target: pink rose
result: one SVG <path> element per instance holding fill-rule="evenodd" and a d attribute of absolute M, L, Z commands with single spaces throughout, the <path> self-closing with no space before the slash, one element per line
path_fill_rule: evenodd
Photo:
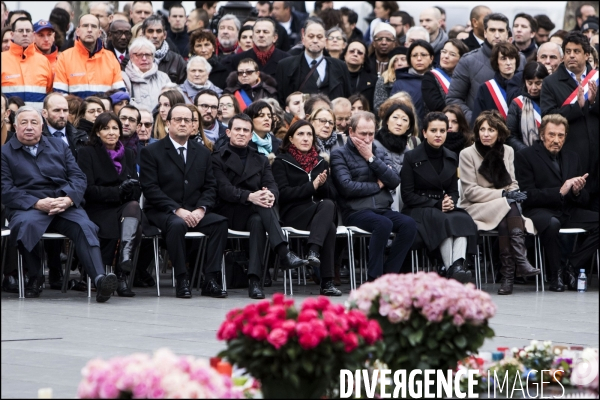
<path fill-rule="evenodd" d="M 327 297 L 323 296 L 319 296 L 317 299 L 317 309 L 322 311 L 323 310 L 324 310 L 331 304 L 329 299 Z"/>
<path fill-rule="evenodd" d="M 298 322 L 295 327 L 296 331 L 298 335 L 302 335 L 310 333 L 312 330 L 312 329 L 311 325 L 307 322 Z"/>
<path fill-rule="evenodd" d="M 288 333 L 283 329 L 277 328 L 272 331 L 268 334 L 267 341 L 277 349 L 281 348 L 283 346 L 287 343 L 288 337 Z"/>
<path fill-rule="evenodd" d="M 320 340 L 318 336 L 311 332 L 309 332 L 299 337 L 299 343 L 303 349 L 308 350 L 312 349 L 318 346 L 320 342 Z"/>
<path fill-rule="evenodd" d="M 298 317 L 298 321 L 301 322 L 306 322 L 310 321 L 319 317 L 319 315 L 317 311 L 313 309 L 303 309 L 300 313 Z M 311 299 L 310 297 L 307 301 Z"/>
<path fill-rule="evenodd" d="M 339 326 L 335 325 L 334 325 L 330 327 L 329 333 L 332 342 L 336 342 L 343 341 L 345 334 L 344 330 L 342 330 Z"/>
<path fill-rule="evenodd" d="M 269 309 L 270 308 L 270 304 L 268 300 L 263 300 L 259 302 L 258 301 L 257 306 L 258 312 L 262 315 L 266 313 Z"/>
<path fill-rule="evenodd" d="M 218 340 L 222 340 L 227 341 L 234 339 L 237 337 L 237 330 L 235 324 L 231 322 L 227 321 L 225 321 L 221 326 L 217 334 L 217 336 Z"/>
<path fill-rule="evenodd" d="M 303 303 L 301 308 L 301 312 L 303 312 L 307 310 L 315 310 L 319 309 L 319 304 L 317 299 L 313 297 L 308 297 Z"/>
<path fill-rule="evenodd" d="M 343 341 L 345 345 L 345 352 L 349 353 L 358 347 L 358 337 L 353 333 L 349 333 L 344 337 Z"/>
<path fill-rule="evenodd" d="M 266 339 L 268 335 L 268 331 L 266 327 L 263 325 L 257 325 L 252 328 L 251 337 L 256 340 L 261 341 Z"/>
<path fill-rule="evenodd" d="M 281 328 L 286 331 L 286 332 L 291 333 L 296 329 L 296 322 L 293 320 L 286 320 L 281 324 Z"/>
<path fill-rule="evenodd" d="M 275 305 L 283 305 L 284 303 L 285 296 L 281 293 L 276 293 L 273 295 L 272 302 Z"/>

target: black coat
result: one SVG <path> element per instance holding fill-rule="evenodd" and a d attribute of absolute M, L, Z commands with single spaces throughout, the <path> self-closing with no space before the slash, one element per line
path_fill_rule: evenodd
<path fill-rule="evenodd" d="M 83 130 L 80 130 L 74 127 L 71 123 L 67 122 L 66 129 L 66 134 L 67 140 L 69 144 L 69 148 L 73 154 L 76 160 L 78 156 L 78 150 L 87 144 L 88 140 L 89 140 L 88 133 Z M 49 137 L 53 137 L 50 133 L 46 122 L 45 122 L 42 129 L 42 135 Z"/>
<path fill-rule="evenodd" d="M 183 57 L 172 50 L 169 50 L 166 56 L 162 59 L 158 65 L 158 70 L 163 72 L 167 74 L 172 82 L 179 84 L 183 84 L 187 77 L 187 71 L 186 66 L 187 64 Z"/>
<path fill-rule="evenodd" d="M 522 109 L 513 99 L 509 105 L 508 116 L 507 114 L 506 125 L 510 132 L 510 136 L 506 139 L 506 144 L 512 147 L 515 151 L 515 153 L 529 146 L 523 142 L 523 133 L 521 129 Z M 539 106 L 540 98 L 538 97 L 534 98 L 528 94 L 526 88 L 523 88 L 521 95 L 528 98 Z"/>
<path fill-rule="evenodd" d="M 441 112 L 446 106 L 446 94 L 437 79 L 430 70 L 423 75 L 422 84 L 421 82 L 422 97 L 426 107 L 429 112 L 437 111 Z M 444 70 L 451 79 L 452 74 Z"/>
<path fill-rule="evenodd" d="M 470 52 L 471 51 L 480 48 L 481 46 L 475 37 L 473 32 L 472 30 L 469 34 L 468 38 L 462 40 L 467 47 L 468 47 Z"/>
<path fill-rule="evenodd" d="M 590 193 L 598 193 L 599 157 L 599 137 L 600 133 L 599 120 L 599 90 L 594 103 L 591 107 L 588 100 L 582 109 L 577 103 L 563 106 L 564 102 L 577 87 L 577 83 L 568 73 L 562 62 L 555 72 L 544 79 L 541 94 L 541 105 L 542 117 L 549 114 L 560 114 L 568 120 L 569 130 L 563 149 L 572 151 L 578 154 L 583 172 L 589 174 L 586 186 Z M 588 63 L 587 72 L 591 71 L 591 67 Z"/>
<path fill-rule="evenodd" d="M 228 146 L 223 146 L 219 151 L 215 151 L 212 155 L 212 163 L 216 179 L 218 183 L 218 197 L 215 212 L 227 218 L 230 229 L 243 231 L 246 227 L 246 223 L 251 214 L 253 214 L 252 203 L 248 201 L 248 196 L 253 192 L 260 190 L 265 187 L 271 191 L 277 200 L 279 196 L 278 189 L 274 179 L 268 159 L 260 154 L 252 148 L 248 146 L 248 153 L 245 166 L 238 155 L 230 150 Z"/>
<path fill-rule="evenodd" d="M 485 82 L 480 85 L 475 99 L 472 117 L 471 126 L 474 126 L 474 122 L 481 112 L 488 110 L 497 110 L 499 111 Z M 522 78 L 522 71 L 519 71 L 509 80 L 504 79 L 499 72 L 496 72 L 494 78 L 500 87 L 504 89 L 506 93 L 506 104 L 510 105 L 513 99 L 519 95 Z"/>
<path fill-rule="evenodd" d="M 541 142 L 537 142 L 515 154 L 515 171 L 520 190 L 527 192 L 527 198 L 522 204 L 523 214 L 532 220 L 536 229 L 541 233 L 548 227 L 551 217 L 557 217 L 563 224 L 568 219 L 570 210 L 574 208 L 585 208 L 589 201 L 589 194 L 585 187 L 577 197 L 571 191 L 561 200 L 560 189 L 566 180 L 585 174 L 580 166 L 578 154 L 563 148 L 560 153 L 559 161 L 561 169 L 561 174 L 556 170 L 552 163 L 549 153 Z"/>
<path fill-rule="evenodd" d="M 311 220 L 315 213 L 319 202 L 324 199 L 329 199 L 334 200 L 335 194 L 331 176 L 322 185 L 315 191 L 313 181 L 318 175 L 329 168 L 329 164 L 320 156 L 318 156 L 318 164 L 308 173 L 303 169 L 298 162 L 291 154 L 286 152 L 278 155 L 273 164 L 272 169 L 273 175 L 279 189 L 279 207 L 281 218 L 285 225 L 295 226 L 300 222 Z"/>
<path fill-rule="evenodd" d="M 371 110 L 375 109 L 374 108 L 374 102 L 373 104 L 376 83 L 377 81 L 377 74 L 367 72 L 363 67 L 358 74 L 349 73 L 351 89 L 351 94 L 361 94 L 365 96 L 369 102 Z M 334 98 L 331 98 L 332 101 Z"/>
<path fill-rule="evenodd" d="M 211 58 L 207 60 L 211 66 L 212 69 L 209 75 L 209 80 L 216 86 L 222 89 L 226 88 L 226 81 L 229 73 L 226 67 L 218 60 L 217 56 L 213 54 Z"/>
<path fill-rule="evenodd" d="M 185 28 L 182 32 L 174 33 L 171 29 L 167 29 L 168 34 L 167 35 L 175 46 L 176 50 L 184 59 L 188 58 L 190 52 L 189 43 L 189 34 Z M 168 44 L 171 45 L 171 43 Z"/>
<path fill-rule="evenodd" d="M 443 147 L 443 167 L 439 175 L 431 164 L 425 149 L 426 143 L 422 143 L 413 150 L 405 154 L 403 166 L 400 173 L 401 181 L 401 194 L 404 205 L 402 212 L 415 220 L 420 237 L 430 251 L 437 249 L 442 241 L 450 236 L 459 237 L 468 237 L 468 252 L 472 254 L 476 245 L 477 227 L 472 219 L 466 211 L 455 206 L 459 199 L 457 172 L 458 164 L 458 156 L 453 152 Z M 451 197 L 455 205 L 454 211 L 442 212 L 441 206 L 445 193 Z"/>
<path fill-rule="evenodd" d="M 206 147 L 191 140 L 187 141 L 187 159 L 185 164 L 168 136 L 141 149 L 140 181 L 145 200 L 144 210 L 150 222 L 163 230 L 166 226 L 167 217 L 180 207 L 192 211 L 201 207 L 206 207 L 208 212 L 215 206 L 217 182 L 213 173 L 210 152 Z"/>
<path fill-rule="evenodd" d="M 277 47 L 265 65 L 261 65 L 253 48 L 241 53 L 231 55 L 222 60 L 223 65 L 225 65 L 229 73 L 233 71 L 237 71 L 237 67 L 240 61 L 247 58 L 250 58 L 257 62 L 259 66 L 259 71 L 268 75 L 275 77 L 277 66 L 280 61 L 291 56 L 287 52 L 280 50 Z"/>
<path fill-rule="evenodd" d="M 279 104 L 285 104 L 286 97 L 298 90 L 306 76 L 300 76 L 300 63 L 306 63 L 304 53 L 300 54 L 301 55 L 289 57 L 280 61 L 277 67 L 276 76 L 276 80 L 278 83 Z M 325 56 L 327 64 L 325 81 L 319 89 L 319 93 L 327 95 L 330 99 L 334 99 L 338 97 L 349 97 L 351 91 L 349 74 L 344 62 L 340 60 Z M 306 93 L 305 88 L 302 93 Z"/>
<path fill-rule="evenodd" d="M 36 157 L 34 157 L 24 148 L 15 135 L 1 149 L 1 187 L 2 203 L 6 206 L 11 232 L 11 246 L 16 246 L 18 240 L 31 252 L 55 217 L 33 208 L 37 201 L 49 197 L 53 198 L 67 196 L 73 201 L 74 205 L 60 214 L 61 217 L 77 224 L 81 227 L 90 246 L 100 246 L 97 235 L 98 227 L 89 220 L 85 211 L 81 208 L 86 187 L 86 177 L 78 166 L 68 146 L 61 139 L 42 136 L 39 143 Z"/>
<path fill-rule="evenodd" d="M 260 72 L 260 81 L 256 86 L 242 85 L 238 80 L 238 72 L 233 70 L 227 79 L 227 86 L 224 90 L 224 93 L 236 94 L 234 93 L 242 88 L 253 102 L 259 100 L 267 98 L 272 98 L 277 99 L 277 83 L 273 77 L 262 72 Z"/>
<path fill-rule="evenodd" d="M 120 235 L 120 219 L 123 203 L 119 195 L 119 185 L 130 177 L 134 179 L 138 179 L 135 156 L 134 152 L 130 149 L 125 148 L 125 153 L 121 161 L 122 171 L 118 174 L 108 153 L 103 146 L 85 146 L 79 150 L 78 165 L 87 177 L 87 187 L 85 193 L 85 209 L 89 217 L 99 228 L 98 237 L 109 239 L 118 239 Z M 134 189 L 132 200 L 139 201 L 141 190 L 139 186 Z"/>

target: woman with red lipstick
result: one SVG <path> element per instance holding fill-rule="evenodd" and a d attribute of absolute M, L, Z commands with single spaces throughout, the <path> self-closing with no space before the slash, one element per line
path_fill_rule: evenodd
<path fill-rule="evenodd" d="M 466 267 L 465 262 L 467 253 L 474 254 L 477 236 L 477 226 L 467 212 L 456 207 L 459 197 L 457 173 L 458 155 L 444 147 L 449 124 L 447 116 L 440 112 L 430 112 L 423 120 L 423 135 L 425 140 L 413 150 L 406 153 L 401 174 L 401 193 L 404 204 L 402 212 L 417 221 L 418 236 L 430 253 L 438 248 L 444 265 L 438 270 L 439 274 L 465 283 L 471 279 L 471 273 Z"/>

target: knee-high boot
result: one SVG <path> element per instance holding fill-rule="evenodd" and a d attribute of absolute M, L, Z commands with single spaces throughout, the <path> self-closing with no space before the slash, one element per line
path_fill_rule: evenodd
<path fill-rule="evenodd" d="M 128 283 L 127 274 L 125 274 L 121 268 L 117 266 L 115 270 L 118 280 L 117 292 L 118 296 L 123 297 L 134 297 L 135 293 L 129 288 Z"/>
<path fill-rule="evenodd" d="M 500 281 L 501 285 L 498 291 L 498 295 L 508 295 L 512 294 L 513 290 L 515 263 L 511 250 L 510 237 L 504 236 L 499 236 L 499 256 L 501 264 L 500 272 L 502 277 Z"/>
<path fill-rule="evenodd" d="M 138 219 L 131 217 L 124 217 L 121 223 L 121 237 L 120 250 L 119 265 L 124 272 L 130 272 L 133 268 L 133 255 L 141 240 L 141 231 Z"/>
<path fill-rule="evenodd" d="M 525 236 L 523 220 L 521 216 L 515 217 L 508 217 L 507 221 L 510 238 L 510 244 L 511 250 L 516 266 L 516 276 L 521 277 L 534 276 L 540 274 L 540 270 L 533 267 L 529 262 L 527 258 L 527 250 L 525 244 Z"/>

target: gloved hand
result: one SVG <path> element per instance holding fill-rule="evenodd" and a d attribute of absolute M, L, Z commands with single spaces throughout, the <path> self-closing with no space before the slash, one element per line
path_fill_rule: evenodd
<path fill-rule="evenodd" d="M 129 178 L 120 184 L 119 189 L 119 195 L 120 197 L 123 201 L 128 200 L 131 198 L 135 188 L 140 186 L 139 185 L 139 181 L 135 179 L 132 179 L 128 177 Z"/>
<path fill-rule="evenodd" d="M 513 191 L 507 192 L 509 191 L 504 191 L 503 193 L 503 197 L 505 197 L 508 199 L 513 200 L 520 203 L 527 199 L 527 192 Z"/>

